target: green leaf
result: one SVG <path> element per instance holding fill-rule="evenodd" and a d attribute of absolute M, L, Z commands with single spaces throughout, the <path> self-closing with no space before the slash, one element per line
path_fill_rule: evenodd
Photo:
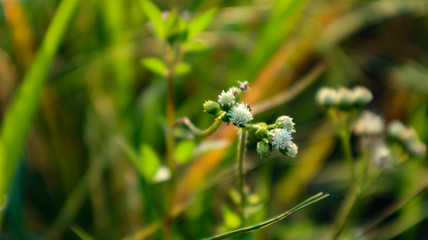
<path fill-rule="evenodd" d="M 153 25 L 154 27 L 155 34 L 162 39 L 165 39 L 166 34 L 165 29 L 165 24 L 162 18 L 162 14 L 159 8 L 150 1 L 148 0 L 140 0 L 141 5 L 144 12 L 147 17 Z"/>
<path fill-rule="evenodd" d="M 160 59 L 152 57 L 148 57 L 150 58 L 145 58 L 141 60 L 142 65 L 151 71 L 162 76 L 163 76 L 166 74 L 167 68 L 163 62 Z"/>
<path fill-rule="evenodd" d="M 160 158 L 151 146 L 143 143 L 140 147 L 140 161 L 139 168 L 141 172 L 145 177 L 147 180 L 152 181 L 155 174 L 161 164 Z"/>
<path fill-rule="evenodd" d="M 241 221 L 239 215 L 234 212 L 229 208 L 225 205 L 223 205 L 222 208 L 222 213 L 224 221 L 223 225 L 224 224 L 228 229 L 231 229 L 239 227 L 241 225 Z"/>
<path fill-rule="evenodd" d="M 189 72 L 191 69 L 190 65 L 184 62 L 181 62 L 177 67 L 176 65 L 175 72 L 177 75 L 183 75 Z"/>
<path fill-rule="evenodd" d="M 178 162 L 181 163 L 185 163 L 192 159 L 193 152 L 194 148 L 195 150 L 196 144 L 194 141 L 188 140 L 187 141 L 183 141 L 178 144 L 175 151 L 175 156 Z"/>
<path fill-rule="evenodd" d="M 207 49 L 207 45 L 205 43 L 198 41 L 194 41 L 196 42 L 191 42 L 184 45 L 183 47 L 186 52 L 199 52 Z"/>
<path fill-rule="evenodd" d="M 189 23 L 188 30 L 188 41 L 192 40 L 194 38 L 208 26 L 213 18 L 217 10 L 213 8 L 196 17 Z"/>
<path fill-rule="evenodd" d="M 8 191 L 16 170 L 20 162 L 20 156 L 26 141 L 28 133 L 39 105 L 40 97 L 43 87 L 48 75 L 50 67 L 65 34 L 69 30 L 68 26 L 75 15 L 74 13 L 79 5 L 80 1 L 74 0 L 62 0 L 59 5 L 44 37 L 41 46 L 36 55 L 31 66 L 25 74 L 21 84 L 18 89 L 11 103 L 3 116 L 0 132 L 0 143 L 1 147 L 0 158 L 0 198 L 4 197 Z M 0 212 L 0 226 L 2 222 L 3 212 Z"/>
<path fill-rule="evenodd" d="M 70 227 L 73 232 L 82 240 L 94 240 L 96 239 L 89 234 L 83 229 L 80 226 L 74 225 Z"/>

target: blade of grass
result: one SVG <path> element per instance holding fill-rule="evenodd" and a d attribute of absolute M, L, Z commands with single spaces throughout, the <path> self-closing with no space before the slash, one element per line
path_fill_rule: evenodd
<path fill-rule="evenodd" d="M 240 235 L 245 233 L 264 228 L 275 223 L 284 219 L 293 213 L 308 206 L 325 198 L 329 196 L 329 194 L 325 194 L 321 192 L 309 198 L 297 205 L 291 209 L 275 217 L 258 224 L 242 228 L 225 233 L 212 237 L 206 238 L 207 240 L 224 239 L 234 236 Z"/>
<path fill-rule="evenodd" d="M 8 191 L 16 169 L 19 163 L 19 157 L 23 148 L 32 122 L 40 100 L 40 96 L 42 88 L 47 78 L 49 67 L 55 56 L 60 43 L 63 38 L 69 24 L 78 5 L 79 0 L 63 0 L 58 7 L 54 17 L 48 29 L 41 46 L 32 65 L 24 77 L 22 83 L 17 92 L 11 104 L 5 113 L 0 132 L 0 196 L 6 195 Z M 3 216 L 0 211 L 0 226 Z"/>

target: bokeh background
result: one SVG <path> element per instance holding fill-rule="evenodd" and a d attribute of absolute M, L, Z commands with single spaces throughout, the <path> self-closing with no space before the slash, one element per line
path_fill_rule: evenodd
<path fill-rule="evenodd" d="M 142 8 L 141 0 L 0 0 L 0 113 L 1 121 L 0 156 L 3 150 L 0 179 L 2 188 L 7 192 L 7 205 L 2 211 L 0 239 L 119 239 L 127 237 L 137 239 L 161 239 L 161 223 L 164 215 L 165 187 L 169 182 L 151 178 L 165 157 L 165 128 L 166 83 L 163 77 L 143 65 L 141 60 L 154 57 L 162 59 L 165 44 L 157 37 Z M 218 94 L 241 81 L 249 81 L 251 89 L 243 98 L 254 107 L 256 121 L 272 122 L 280 115 L 291 115 L 296 123 L 296 142 L 299 147 L 297 159 L 289 159 L 278 153 L 266 160 L 260 160 L 256 154 L 254 136 L 250 134 L 246 162 L 246 181 L 254 199 L 254 214 L 251 221 L 255 223 L 280 213 L 319 191 L 331 193 L 330 197 L 295 214 L 286 220 L 250 235 L 246 239 L 321 239 L 326 236 L 346 192 L 347 169 L 335 136 L 335 130 L 315 101 L 316 90 L 322 86 L 347 86 L 364 85 L 373 92 L 374 98 L 368 109 L 380 114 L 387 123 L 396 118 L 415 128 L 422 141 L 427 141 L 428 111 L 428 2 L 424 0 L 220 0 L 161 0 L 152 2 L 164 12 L 173 10 L 188 21 L 215 7 L 216 12 L 207 28 L 194 39 L 197 44 L 182 57 L 187 66 L 174 80 L 175 105 L 177 118 L 188 116 L 201 129 L 209 126 L 214 118 L 203 112 L 202 104 L 206 99 L 216 100 Z M 173 197 L 175 216 L 172 225 L 172 239 L 198 239 L 236 228 L 236 207 L 233 202 L 236 127 L 224 126 L 213 136 L 201 142 L 191 141 L 185 128 L 179 128 L 174 132 L 178 145 L 177 190 Z M 383 173 L 368 190 L 353 216 L 348 239 L 427 239 L 428 233 L 427 159 L 410 158 Z M 279 94 L 284 97 L 275 103 L 270 97 Z M 359 155 L 356 143 L 353 154 Z M 368 229 L 379 217 L 380 222 Z M 387 218 L 380 217 L 390 210 Z"/>

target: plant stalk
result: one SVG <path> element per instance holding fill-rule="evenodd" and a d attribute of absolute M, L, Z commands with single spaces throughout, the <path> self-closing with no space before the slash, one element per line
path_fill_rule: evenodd
<path fill-rule="evenodd" d="M 246 145 L 246 135 L 247 131 L 241 128 L 238 131 L 238 136 L 237 157 L 237 172 L 238 184 L 238 188 L 240 195 L 240 206 L 239 210 L 241 222 L 241 226 L 245 224 L 245 214 L 244 214 L 246 203 L 246 198 L 244 190 L 243 177 L 243 166 L 244 156 Z"/>

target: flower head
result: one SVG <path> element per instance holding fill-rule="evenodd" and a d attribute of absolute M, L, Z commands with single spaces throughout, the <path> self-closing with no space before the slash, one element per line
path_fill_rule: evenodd
<path fill-rule="evenodd" d="M 231 122 L 238 127 L 245 127 L 249 124 L 252 119 L 253 121 L 253 117 L 246 105 L 247 104 L 241 103 L 239 103 L 231 109 L 229 113 L 230 119 Z"/>
<path fill-rule="evenodd" d="M 285 150 L 287 146 L 289 146 L 292 142 L 292 140 L 291 131 L 288 130 L 284 128 L 280 129 L 275 129 L 270 132 L 271 136 L 271 140 L 272 144 L 273 147 L 279 150 Z"/>
<path fill-rule="evenodd" d="M 224 89 L 218 97 L 218 101 L 222 107 L 229 107 L 235 104 L 235 96 L 231 90 L 230 92 L 230 90 L 226 92 L 225 93 Z"/>
<path fill-rule="evenodd" d="M 317 91 L 316 98 L 317 103 L 323 107 L 329 107 L 334 105 L 337 104 L 337 93 L 335 89 L 327 87 L 323 87 Z"/>
<path fill-rule="evenodd" d="M 364 111 L 356 121 L 355 123 L 354 130 L 355 134 L 360 135 L 378 135 L 382 133 L 384 128 L 384 126 L 382 118 L 378 115 L 368 111 Z"/>
<path fill-rule="evenodd" d="M 288 155 L 290 157 L 295 158 L 296 154 L 297 156 L 298 150 L 298 146 L 293 142 L 291 142 L 286 148 L 287 152 L 286 150 L 286 155 Z"/>
<path fill-rule="evenodd" d="M 280 117 L 276 120 L 276 127 L 280 128 L 284 128 L 292 132 L 295 132 L 294 125 L 296 124 L 294 123 L 292 118 L 288 116 L 285 115 Z"/>
<path fill-rule="evenodd" d="M 362 107 L 368 104 L 373 98 L 373 96 L 371 92 L 366 88 L 361 86 L 357 86 L 352 89 L 352 90 L 355 100 L 355 105 L 358 107 Z"/>
<path fill-rule="evenodd" d="M 355 102 L 355 97 L 353 91 L 352 91 L 349 89 L 344 87 L 340 87 L 337 92 L 337 101 L 339 108 L 343 109 L 347 109 L 351 107 Z"/>

